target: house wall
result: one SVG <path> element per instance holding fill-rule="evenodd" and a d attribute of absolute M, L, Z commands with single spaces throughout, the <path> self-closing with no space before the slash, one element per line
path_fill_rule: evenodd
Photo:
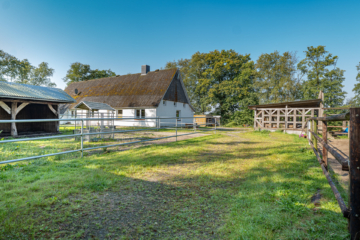
<path fill-rule="evenodd" d="M 173 101 L 165 101 L 166 103 L 164 106 L 162 100 L 161 103 L 157 108 L 141 108 L 123 109 L 123 120 L 114 120 L 114 126 L 130 126 L 157 127 L 157 119 L 136 119 L 136 109 L 145 109 L 145 114 L 146 118 L 159 118 L 160 126 L 173 126 L 176 124 L 175 119 L 161 119 L 162 118 L 176 118 L 176 111 L 180 109 L 180 118 L 188 117 L 188 119 L 182 119 L 178 122 L 178 126 L 185 126 L 185 124 L 193 124 L 193 112 L 189 105 L 190 104 L 185 104 L 185 108 L 182 103 L 177 102 L 175 106 Z M 86 110 L 77 110 L 77 116 L 85 117 L 87 112 Z M 70 111 L 66 111 L 62 118 L 73 118 Z M 100 125 L 100 121 L 93 121 L 89 122 L 92 126 Z M 104 113 L 104 117 L 109 116 L 108 111 L 104 110 L 100 110 L 99 113 Z M 113 125 L 109 122 L 105 121 L 104 124 L 107 125 Z M 68 122 L 69 121 L 62 121 L 61 124 Z M 97 118 L 97 111 L 94 117 Z M 115 118 L 118 116 L 116 111 Z M 71 121 L 71 124 L 74 124 L 74 121 Z M 80 121 L 76 123 L 80 125 Z"/>
<path fill-rule="evenodd" d="M 185 103 L 185 107 L 184 108 L 183 103 L 177 102 L 175 107 L 173 101 L 165 101 L 165 105 L 164 106 L 163 101 L 161 101 L 157 109 L 156 110 L 156 114 L 159 118 L 160 116 L 160 122 L 161 126 L 174 126 L 175 124 L 175 119 L 161 119 L 162 118 L 175 118 L 176 116 L 176 111 L 180 109 L 180 118 L 186 118 L 180 120 L 182 121 L 178 121 L 178 126 L 184 126 L 187 124 L 193 124 L 193 119 L 194 113 L 190 107 L 189 104 Z"/>

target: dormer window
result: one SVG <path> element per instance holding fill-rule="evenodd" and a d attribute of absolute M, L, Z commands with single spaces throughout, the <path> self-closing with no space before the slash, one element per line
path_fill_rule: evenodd
<path fill-rule="evenodd" d="M 177 106 L 177 102 L 174 102 L 174 106 L 176 107 Z"/>
<path fill-rule="evenodd" d="M 163 100 L 163 105 L 166 106 L 166 102 L 167 101 Z"/>
<path fill-rule="evenodd" d="M 186 104 L 184 102 L 183 105 L 184 109 L 186 106 Z"/>

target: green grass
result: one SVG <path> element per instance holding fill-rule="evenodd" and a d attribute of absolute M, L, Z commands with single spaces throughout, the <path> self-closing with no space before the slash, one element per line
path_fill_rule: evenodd
<path fill-rule="evenodd" d="M 279 133 L 257 132 L 240 133 L 223 131 L 219 134 L 159 145 L 148 146 L 121 152 L 102 152 L 80 159 L 46 159 L 33 161 L 27 164 L 5 165 L 0 170 L 0 239 L 75 239 L 80 238 L 93 239 L 348 239 L 347 222 L 342 216 L 334 196 L 320 168 L 305 139 L 301 139 L 296 135 Z M 310 198 L 319 191 L 322 196 L 320 206 L 314 206 Z M 345 198 L 344 189 L 338 188 Z"/>

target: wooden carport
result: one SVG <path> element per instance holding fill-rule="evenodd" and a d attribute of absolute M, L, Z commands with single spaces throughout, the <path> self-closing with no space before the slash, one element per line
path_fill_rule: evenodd
<path fill-rule="evenodd" d="M 59 118 L 59 104 L 64 103 L 72 103 L 76 101 L 61 89 L 23 84 L 7 82 L 0 82 L 0 120 L 33 119 L 50 119 Z M 0 124 L 1 136 L 11 135 L 11 136 L 16 137 L 20 134 L 53 133 L 59 131 L 59 122 L 54 122 L 34 123 L 28 122 L 26 123 L 4 123 Z"/>

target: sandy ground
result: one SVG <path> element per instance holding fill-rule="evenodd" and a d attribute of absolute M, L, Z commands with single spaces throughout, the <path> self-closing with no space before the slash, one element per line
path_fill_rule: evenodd
<path fill-rule="evenodd" d="M 329 153 L 328 156 L 328 163 L 331 168 L 339 177 L 339 181 L 341 185 L 344 189 L 348 190 L 349 186 L 349 172 L 347 171 L 342 171 L 342 168 L 340 163 L 335 159 L 331 153 Z M 328 144 L 346 158 L 349 158 L 349 139 L 328 139 Z"/>

